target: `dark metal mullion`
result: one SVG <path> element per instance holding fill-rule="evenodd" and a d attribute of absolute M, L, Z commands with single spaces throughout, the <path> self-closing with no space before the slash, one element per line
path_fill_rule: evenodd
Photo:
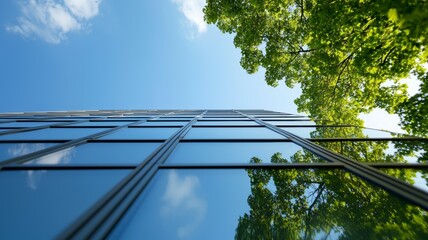
<path fill-rule="evenodd" d="M 87 142 L 89 140 L 93 140 L 112 133 L 123 128 L 145 122 L 147 120 L 143 120 L 134 122 L 124 125 L 119 126 L 97 133 L 73 140 L 57 145 L 38 151 L 24 155 L 13 158 L 0 162 L 0 170 L 4 166 L 10 164 L 17 164 L 25 162 L 31 160 L 35 158 L 41 157 L 54 152 L 61 150 Z M 153 118 L 154 119 L 164 115 L 159 115 Z M 167 113 L 166 116 L 171 113 Z"/>
<path fill-rule="evenodd" d="M 248 116 L 254 120 L 263 124 L 268 128 L 288 138 L 295 143 L 301 146 L 307 150 L 329 161 L 337 162 L 341 162 L 345 164 L 345 168 L 352 173 L 357 175 L 370 182 L 384 189 L 409 201 L 410 202 L 428 210 L 428 194 L 421 190 L 414 187 L 413 186 L 379 171 L 374 168 L 330 151 L 305 139 L 290 133 L 282 129 L 258 119 Z M 244 115 L 246 114 L 240 113 Z"/>
<path fill-rule="evenodd" d="M 90 209 L 80 217 L 62 233 L 58 237 L 58 239 L 98 239 L 103 238 L 111 231 L 113 226 L 117 223 L 136 199 L 156 172 L 158 168 L 153 166 L 158 166 L 162 160 L 168 156 L 177 144 L 179 139 L 196 121 L 198 117 L 196 117 L 184 126 L 161 145 L 124 179 Z"/>
<path fill-rule="evenodd" d="M 33 127 L 26 127 L 15 129 L 10 131 L 0 132 L 0 136 L 2 135 L 18 133 L 23 132 L 38 130 L 45 129 L 58 126 L 66 126 L 71 124 L 87 122 L 89 120 L 79 120 L 81 121 L 67 122 L 63 122 L 55 124 L 51 124 L 39 126 Z"/>
<path fill-rule="evenodd" d="M 45 118 L 37 118 L 37 120 L 33 119 L 29 118 L 31 119 L 16 119 L 6 120 L 2 120 L 1 119 L 0 124 L 14 122 L 44 122 L 42 121 L 37 121 L 40 120 L 46 120 L 55 119 L 55 117 L 47 117 Z"/>
<path fill-rule="evenodd" d="M 164 169 L 283 169 L 287 168 L 288 169 L 311 168 L 343 168 L 346 166 L 342 163 L 336 163 L 331 162 L 327 163 L 280 163 L 276 164 L 270 163 L 234 163 L 204 164 L 164 164 L 159 166 L 159 168 Z"/>
<path fill-rule="evenodd" d="M 169 169 L 173 168 L 182 169 L 214 169 L 243 168 L 241 169 L 250 168 L 309 168 L 340 167 L 344 167 L 344 163 L 337 163 L 330 162 L 326 163 L 274 163 L 276 164 L 268 163 L 253 164 L 251 163 L 211 163 L 205 164 L 183 163 L 170 163 L 166 164 L 162 163 L 158 168 L 165 169 Z M 97 169 L 133 169 L 137 167 L 137 164 L 82 164 L 60 165 L 51 165 L 30 164 L 26 165 L 8 165 L 3 167 L 2 170 L 6 171 L 21 170 L 74 170 Z M 428 170 L 428 164 L 406 163 L 365 163 L 365 164 L 378 169 L 405 169 Z"/>

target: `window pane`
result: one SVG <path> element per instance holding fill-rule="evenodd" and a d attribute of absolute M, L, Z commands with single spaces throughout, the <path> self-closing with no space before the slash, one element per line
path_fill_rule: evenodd
<path fill-rule="evenodd" d="M 158 120 L 165 120 L 180 121 L 189 121 L 195 119 L 193 118 L 172 118 L 166 117 L 162 117 L 157 119 Z"/>
<path fill-rule="evenodd" d="M 203 128 L 197 127 L 199 128 L 192 128 L 189 132 L 185 137 L 185 139 L 261 139 L 259 138 L 266 139 L 285 139 L 285 137 L 264 127 L 246 128 L 238 128 L 240 127 L 232 128 L 223 128 L 219 127 L 213 128 Z"/>
<path fill-rule="evenodd" d="M 153 180 L 139 197 L 112 232 L 109 239 L 205 239 L 207 235 L 211 239 L 357 239 L 367 235 L 372 239 L 381 239 L 392 234 L 396 239 L 425 239 L 428 233 L 428 224 L 426 212 L 415 206 L 411 205 L 379 188 L 373 186 L 354 175 L 341 170 L 305 169 L 285 169 L 281 170 L 251 169 L 245 170 L 229 169 L 227 170 L 160 170 Z"/>
<path fill-rule="evenodd" d="M 316 125 L 315 122 L 311 121 L 264 121 L 267 123 L 274 125 L 281 126 L 298 125 Z"/>
<path fill-rule="evenodd" d="M 27 171 L 0 171 L 0 191 L 3 195 L 0 199 L 0 232 L 2 239 L 53 239 L 63 230 L 112 188 L 116 184 L 130 172 L 129 170 L 31 170 Z"/>
<path fill-rule="evenodd" d="M 79 164 L 138 164 L 141 162 L 155 150 L 161 143 L 134 143 L 92 143 L 84 144 L 76 147 L 68 148 L 25 163 L 28 164 L 49 164 L 56 165 Z"/>
<path fill-rule="evenodd" d="M 11 128 L 20 127 L 34 127 L 47 125 L 63 123 L 65 122 L 11 122 L 9 123 L 4 123 L 0 124 L 0 127 L 13 127 Z"/>
<path fill-rule="evenodd" d="M 307 162 L 326 162 L 295 144 L 290 142 L 213 142 L 209 143 L 205 142 L 201 143 L 187 142 L 183 142 L 178 145 L 167 161 L 167 163 L 246 163 L 284 163 Z"/>
<path fill-rule="evenodd" d="M 153 127 L 155 128 L 127 128 L 119 130 L 111 134 L 105 136 L 100 139 L 167 139 L 180 129 L 181 128 L 157 128 Z"/>
<path fill-rule="evenodd" d="M 114 126 L 119 126 L 131 123 L 133 122 L 128 122 L 110 121 L 103 121 L 101 122 L 86 122 L 70 125 L 71 126 Z"/>
<path fill-rule="evenodd" d="M 56 145 L 56 143 L 0 143 L 0 161 L 2 161 L 11 158 L 18 157 L 24 155 L 29 154 L 33 152 L 39 151 L 52 146 Z"/>
<path fill-rule="evenodd" d="M 189 122 L 183 122 L 165 121 L 149 121 L 151 122 L 146 122 L 136 125 L 139 126 L 183 126 L 187 124 Z"/>
<path fill-rule="evenodd" d="M 379 170 L 391 176 L 395 177 L 408 183 L 428 193 L 428 169 L 396 169 L 390 168 L 392 169 L 387 169 L 381 168 Z"/>
<path fill-rule="evenodd" d="M 330 150 L 348 157 L 355 160 L 362 162 L 396 163 L 428 163 L 428 157 L 427 153 L 428 147 L 428 143 L 420 141 L 343 141 L 339 141 L 337 142 L 314 142 L 317 144 Z"/>
<path fill-rule="evenodd" d="M 225 125 L 243 125 L 256 126 L 260 126 L 259 124 L 254 121 L 199 121 L 194 124 L 197 126 L 208 126 Z"/>
<path fill-rule="evenodd" d="M 311 119 L 306 117 L 300 116 L 293 117 L 289 116 L 291 117 L 277 118 L 260 118 L 261 120 L 266 121 L 274 121 L 291 120 L 301 120 L 310 121 Z"/>
<path fill-rule="evenodd" d="M 0 136 L 0 140 L 57 140 L 77 139 L 107 130 L 109 128 L 92 128 L 94 129 L 88 128 L 48 128 L 39 130 L 23 132 L 19 133 L 4 135 Z"/>
<path fill-rule="evenodd" d="M 204 117 L 199 120 L 200 121 L 209 120 L 213 121 L 211 120 L 224 121 L 244 121 L 249 120 L 247 121 L 252 121 L 251 119 L 247 118 L 229 118 L 213 117 Z"/>
<path fill-rule="evenodd" d="M 289 128 L 285 127 L 281 128 L 293 134 L 295 134 L 301 137 L 308 138 L 386 138 L 401 137 L 405 136 L 401 134 L 396 134 L 389 132 L 378 130 L 370 129 L 355 127 L 289 127 Z"/>

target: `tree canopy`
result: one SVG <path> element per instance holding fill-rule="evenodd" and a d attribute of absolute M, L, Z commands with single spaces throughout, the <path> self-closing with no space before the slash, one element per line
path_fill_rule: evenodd
<path fill-rule="evenodd" d="M 312 118 L 326 119 L 340 123 L 363 124 L 358 118 L 359 113 L 366 113 L 377 107 L 384 109 L 391 113 L 398 113 L 406 130 L 415 135 L 427 135 L 427 121 L 422 119 L 428 108 L 428 83 L 426 71 L 423 67 L 428 58 L 427 42 L 428 30 L 428 1 L 422 0 L 351 0 L 343 1 L 321 0 L 208 0 L 204 10 L 205 20 L 216 25 L 222 32 L 235 34 L 234 45 L 242 50 L 241 66 L 249 73 L 255 73 L 261 67 L 266 68 L 265 79 L 270 86 L 277 86 L 282 79 L 289 88 L 298 84 L 302 90 L 302 95 L 295 100 L 299 111 L 308 112 Z M 405 86 L 399 80 L 409 76 L 413 70 L 422 82 L 419 95 L 409 98 Z"/>
<path fill-rule="evenodd" d="M 340 169 L 329 170 L 325 169 L 247 169 L 251 185 L 251 194 L 247 200 L 250 210 L 239 217 L 235 235 L 235 239 L 380 239 L 425 239 L 428 233 L 428 218 L 426 212 L 415 206 L 408 205 L 398 198 L 362 180 L 358 177 Z M 382 150 L 383 144 L 369 150 L 365 148 L 351 148 L 350 154 L 358 156 L 356 160 L 370 162 L 379 157 L 389 155 Z M 296 153 L 291 159 L 283 159 L 280 153 L 274 154 L 271 159 L 271 163 L 305 162 L 305 158 L 312 159 L 312 155 L 304 151 Z M 409 169 L 387 169 L 388 174 L 412 183 L 415 172 Z M 385 158 L 385 161 L 402 162 L 402 157 L 394 159 Z M 255 157 L 250 160 L 251 163 L 259 163 L 263 160 Z M 357 143 L 362 146 L 368 143 Z M 350 149 L 341 149 L 345 152 Z"/>

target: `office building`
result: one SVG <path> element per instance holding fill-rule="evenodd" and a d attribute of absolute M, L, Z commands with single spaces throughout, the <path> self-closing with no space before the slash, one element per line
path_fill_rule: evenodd
<path fill-rule="evenodd" d="M 0 239 L 278 239 L 428 239 L 428 157 L 428 139 L 350 125 L 336 125 L 330 122 L 294 114 L 262 110 L 96 110 L 84 111 L 9 113 L 0 114 Z"/>

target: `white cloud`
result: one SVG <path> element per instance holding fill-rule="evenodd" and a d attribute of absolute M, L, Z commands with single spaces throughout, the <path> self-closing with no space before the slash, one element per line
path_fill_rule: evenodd
<path fill-rule="evenodd" d="M 33 164 L 50 164 L 54 165 L 68 163 L 72 157 L 74 151 L 74 147 L 73 147 L 58 151 L 51 154 L 35 159 L 28 163 Z"/>
<path fill-rule="evenodd" d="M 175 3 L 179 5 L 179 11 L 182 12 L 191 26 L 196 27 L 198 33 L 202 33 L 207 31 L 207 25 L 204 20 L 203 8 L 205 4 L 205 0 L 171 0 Z"/>
<path fill-rule="evenodd" d="M 184 223 L 177 228 L 177 235 L 180 239 L 189 237 L 193 231 L 197 229 L 199 224 L 204 218 L 206 211 L 206 202 L 196 195 L 195 191 L 199 184 L 199 179 L 195 176 L 189 175 L 181 177 L 178 175 L 176 171 L 171 171 L 168 176 L 168 181 L 166 190 L 163 197 L 165 204 L 162 208 L 161 213 L 165 218 L 170 219 L 177 216 L 190 215 L 191 222 Z"/>
<path fill-rule="evenodd" d="M 99 9 L 99 5 L 101 1 L 102 0 L 64 0 L 65 4 L 68 8 L 76 17 L 80 18 L 89 19 L 97 15 L 98 15 Z"/>
<path fill-rule="evenodd" d="M 25 37 L 36 36 L 41 38 L 47 42 L 57 44 L 66 38 L 67 33 L 80 30 L 86 25 L 88 20 L 99 13 L 99 6 L 102 0 L 24 0 L 20 2 L 21 14 L 22 15 L 17 18 L 18 24 L 5 27 L 8 31 L 20 34 Z"/>

